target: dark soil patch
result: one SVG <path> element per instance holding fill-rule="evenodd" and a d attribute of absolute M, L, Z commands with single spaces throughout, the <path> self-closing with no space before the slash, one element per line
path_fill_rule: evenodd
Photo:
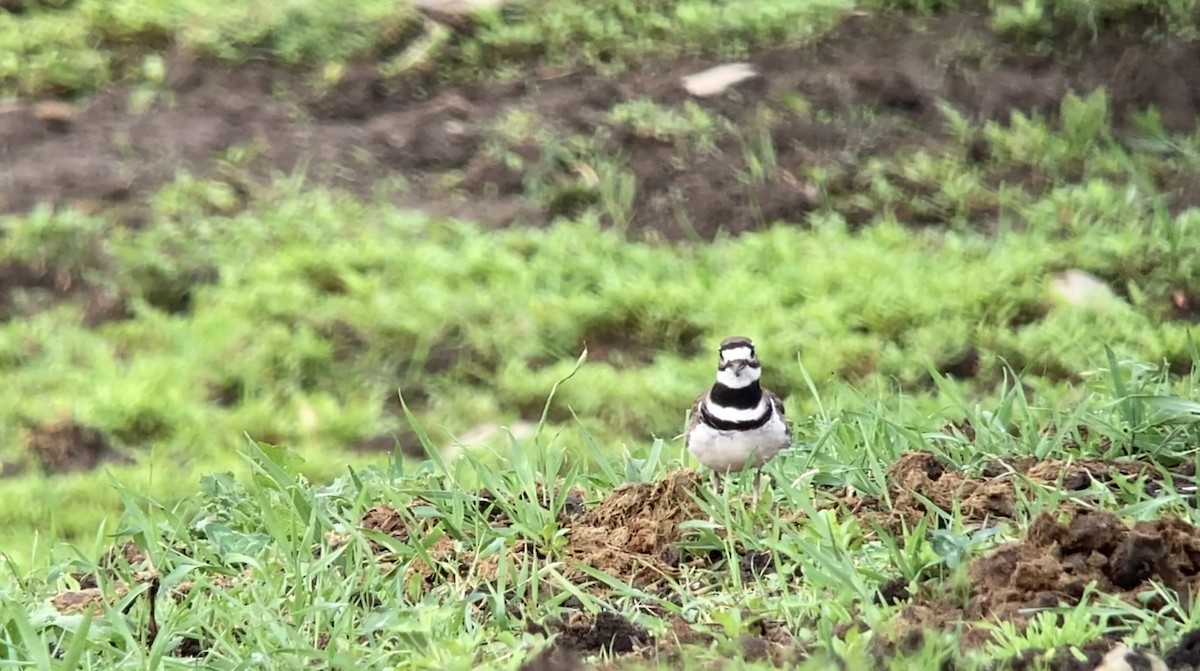
<path fill-rule="evenodd" d="M 116 451 L 100 430 L 75 423 L 69 420 L 61 420 L 29 428 L 26 437 L 26 449 L 48 474 L 57 474 L 92 470 L 105 462 L 132 463 L 132 459 Z"/>
<path fill-rule="evenodd" d="M 1200 294 L 1192 290 L 1177 289 L 1172 294 L 1169 314 L 1173 319 L 1195 323 L 1200 323 Z"/>
<path fill-rule="evenodd" d="M 655 637 L 643 628 L 616 613 L 605 611 L 595 616 L 578 609 L 563 619 L 554 618 L 541 625 L 534 624 L 529 627 L 531 632 L 553 638 L 552 646 L 530 659 L 522 669 L 579 669 L 580 660 L 595 655 L 609 656 L 611 660 L 592 667 L 601 670 L 639 668 L 639 662 L 651 661 L 669 668 L 690 668 L 687 647 L 692 646 L 697 650 L 712 644 L 714 637 L 703 628 L 690 624 L 676 615 L 668 619 L 669 629 L 660 637 Z M 732 667 L 741 668 L 736 664 L 739 660 L 769 662 L 779 668 L 786 668 L 805 656 L 805 651 L 801 648 L 783 623 L 743 611 L 744 631 L 726 653 Z M 725 668 L 718 663 L 710 668 Z"/>
<path fill-rule="evenodd" d="M 589 360 L 607 362 L 617 367 L 645 365 L 652 362 L 656 352 L 665 351 L 681 357 L 694 356 L 700 352 L 703 344 L 704 331 L 690 323 L 674 324 L 649 324 L 633 315 L 610 316 L 588 325 L 583 340 L 587 348 Z"/>
<path fill-rule="evenodd" d="M 28 464 L 18 461 L 11 461 L 7 462 L 0 462 L 0 479 L 16 477 L 25 473 L 28 469 Z"/>
<path fill-rule="evenodd" d="M 0 263 L 0 320 L 8 320 L 15 316 L 14 291 L 25 289 L 38 289 L 63 295 L 70 291 L 72 283 L 70 274 L 50 268 L 37 268 L 25 263 L 15 262 Z"/>
<path fill-rule="evenodd" d="M 980 360 L 980 351 L 974 347 L 968 347 L 938 364 L 937 369 L 940 374 L 950 376 L 962 380 L 974 378 L 978 372 Z"/>
<path fill-rule="evenodd" d="M 677 108 L 687 99 L 679 79 L 715 63 L 697 58 L 647 67 L 615 81 L 585 72 L 542 74 L 533 67 L 520 82 L 438 85 L 435 73 L 423 72 L 408 80 L 383 82 L 365 63 L 357 65 L 325 96 L 308 90 L 300 74 L 259 63 L 230 69 L 169 53 L 167 82 L 175 100 L 133 111 L 126 89 L 102 94 L 77 108 L 20 103 L 0 111 L 0 158 L 10 167 L 0 182 L 0 212 L 24 212 L 38 202 L 95 206 L 136 203 L 182 166 L 213 176 L 220 154 L 237 145 L 258 147 L 239 175 L 218 173 L 248 199 L 270 170 L 292 171 L 303 164 L 311 180 L 368 194 L 379 179 L 401 172 L 414 189 L 396 198 L 400 204 L 497 225 L 536 224 L 577 207 L 554 196 L 534 202 L 526 189 L 535 172 L 547 183 L 580 184 L 584 161 L 524 138 L 510 149 L 525 167 L 516 170 L 489 153 L 487 125 L 516 107 L 537 111 L 545 127 L 560 136 L 608 134 L 610 153 L 622 152 L 638 182 L 630 226 L 666 239 L 711 238 L 719 231 L 738 233 L 781 219 L 798 223 L 813 209 L 833 202 L 853 222 L 874 215 L 876 205 L 851 198 L 871 176 L 859 172 L 864 158 L 918 149 L 950 149 L 936 103 L 944 99 L 974 120 L 1006 120 L 1013 111 L 1055 113 L 1064 93 L 1106 87 L 1118 126 L 1147 105 L 1156 105 L 1170 130 L 1194 128 L 1200 96 L 1188 83 L 1200 77 L 1200 46 L 1189 43 L 1147 44 L 1123 37 L 1102 36 L 1073 58 L 1030 57 L 1026 46 L 1009 45 L 990 32 L 984 14 L 956 13 L 921 22 L 878 15 L 852 17 L 833 35 L 808 48 L 767 50 L 749 58 L 763 76 L 731 97 L 704 99 L 702 106 L 733 121 L 742 137 L 720 137 L 712 154 L 611 127 L 605 114 L 618 102 L 641 96 Z M 889 177 L 907 197 L 886 205 L 913 225 L 940 224 L 947 215 L 936 202 L 941 185 L 913 183 L 896 174 Z M 760 180 L 747 180 L 742 146 L 762 131 L 779 165 Z M 819 189 L 803 177 L 808 167 L 820 164 L 841 177 Z M 438 184 L 447 171 L 463 171 L 469 201 Z M 1052 182 L 1030 167 L 1005 179 L 1044 189 Z M 973 203 L 961 214 L 986 223 L 995 213 L 995 203 Z M 787 102 L 803 98 L 811 113 L 795 116 Z M 758 122 L 760 107 L 776 111 L 774 122 Z M 967 154 L 987 163 L 985 146 Z M 279 100 L 278 90 L 293 91 L 295 102 Z M 309 116 L 298 118 L 294 102 Z"/>
<path fill-rule="evenodd" d="M 1193 630 L 1183 635 L 1179 643 L 1164 656 L 1164 662 L 1172 669 L 1189 668 L 1200 668 L 1200 630 Z"/>
<path fill-rule="evenodd" d="M 974 562 L 970 569 L 972 595 L 965 614 L 974 619 L 995 618 L 1019 622 L 1028 617 L 1020 611 L 1026 608 L 1080 603 L 1088 584 L 1094 580 L 1098 591 L 1116 595 L 1137 604 L 1139 592 L 1150 587 L 1150 581 L 1157 581 L 1186 600 L 1195 588 L 1200 570 L 1200 531 L 1190 524 L 1174 517 L 1138 522 L 1130 527 L 1111 513 L 1099 511 L 1071 512 L 1065 522 L 1048 513 L 1040 514 L 1031 525 L 1024 539 L 1007 545 Z"/>
<path fill-rule="evenodd" d="M 1083 655 L 1081 660 L 1075 651 L 1065 647 L 1053 650 L 1029 649 L 1014 657 L 1000 662 L 992 667 L 995 671 L 1033 671 L 1037 669 L 1044 669 L 1048 671 L 1093 671 L 1097 669 L 1123 667 L 1102 667 L 1101 664 L 1108 660 L 1123 660 L 1130 665 L 1129 669 L 1151 669 L 1150 661 L 1146 654 L 1121 646 L 1114 646 L 1113 642 L 1102 639 L 1078 646 L 1078 654 Z"/>
<path fill-rule="evenodd" d="M 580 611 L 573 611 L 565 621 L 553 621 L 548 626 L 549 630 L 556 634 L 556 642 L 559 647 L 579 653 L 612 655 L 617 654 L 627 654 L 654 644 L 654 638 L 649 632 L 618 614 L 607 611 L 603 611 L 596 616 Z"/>
<path fill-rule="evenodd" d="M 888 605 L 894 605 L 906 601 L 912 597 L 908 588 L 907 581 L 901 578 L 896 578 L 887 581 L 880 586 L 879 591 L 879 601 Z"/>
<path fill-rule="evenodd" d="M 1187 602 L 1200 580 L 1200 530 L 1183 520 L 1171 517 L 1127 525 L 1111 513 L 1069 507 L 1037 516 L 1022 539 L 1000 547 L 969 564 L 969 591 L 964 602 L 960 597 L 947 595 L 944 584 L 925 585 L 901 612 L 896 625 L 901 638 L 928 629 L 981 621 L 1006 621 L 1022 629 L 1038 610 L 1080 604 L 1086 596 L 1088 586 L 1141 607 L 1160 608 L 1165 605 L 1160 597 L 1150 594 L 1155 581 Z M 975 647 L 991 639 L 988 631 L 968 625 L 962 637 L 963 646 Z M 1043 651 L 1031 651 L 999 668 L 1028 668 Z M 1051 668 L 1072 668 L 1064 659 Z M 1096 650 L 1110 649 L 1111 642 Z"/>
<path fill-rule="evenodd" d="M 174 650 L 174 657 L 198 658 L 204 656 L 207 651 L 211 648 L 211 645 L 197 638 L 189 636 L 183 636 Z"/>
<path fill-rule="evenodd" d="M 423 459 L 427 457 L 424 446 L 415 432 L 410 429 L 401 429 L 396 431 L 386 432 L 363 438 L 351 445 L 352 449 L 361 452 L 371 453 L 380 452 L 391 452 L 397 449 L 406 456 L 416 459 Z"/>

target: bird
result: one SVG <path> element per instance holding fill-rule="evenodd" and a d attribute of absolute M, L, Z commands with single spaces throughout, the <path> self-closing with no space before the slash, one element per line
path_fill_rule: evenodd
<path fill-rule="evenodd" d="M 755 467 L 753 506 L 757 507 L 763 466 L 792 443 L 792 429 L 781 400 L 775 393 L 762 387 L 760 380 L 762 371 L 753 340 L 744 336 L 733 336 L 723 339 L 718 348 L 718 365 L 714 384 L 696 398 L 692 406 L 685 434 L 685 445 L 689 453 L 718 477 L 723 473 L 742 470 L 749 465 Z"/>

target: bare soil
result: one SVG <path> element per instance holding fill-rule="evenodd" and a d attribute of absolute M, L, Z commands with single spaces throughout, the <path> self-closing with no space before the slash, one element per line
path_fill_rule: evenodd
<path fill-rule="evenodd" d="M 1021 488 L 1035 487 L 1048 488 L 1071 493 L 1074 498 L 1085 499 L 1085 490 L 1113 486 L 1115 476 L 1129 479 L 1146 478 L 1148 493 L 1162 491 L 1164 479 L 1169 478 L 1176 491 L 1185 491 L 1194 481 L 1194 463 L 1187 462 L 1168 470 L 1149 462 L 1130 460 L 1072 459 L 1047 459 L 1024 458 L 989 463 L 978 476 L 972 476 L 952 468 L 934 454 L 927 452 L 911 452 L 900 457 L 889 469 L 887 479 L 887 496 L 882 498 L 865 497 L 848 501 L 857 514 L 898 536 L 906 529 L 911 530 L 924 517 L 934 526 L 940 526 L 942 518 L 957 506 L 968 524 L 978 525 L 1017 520 Z"/>
<path fill-rule="evenodd" d="M 1110 512 L 1077 510 L 1062 518 L 1045 512 L 1037 517 L 1022 540 L 1004 546 L 975 562 L 971 568 L 972 595 L 964 614 L 973 619 L 997 619 L 1021 621 L 1023 609 L 1037 606 L 1080 603 L 1089 584 L 1094 581 L 1097 589 L 1137 604 L 1140 592 L 1152 588 L 1151 581 L 1157 581 L 1169 590 L 1188 598 L 1200 573 L 1200 530 L 1179 518 L 1169 517 L 1127 525 Z"/>
<path fill-rule="evenodd" d="M 1132 135 L 1131 115 L 1154 105 L 1170 130 L 1193 129 L 1200 106 L 1200 90 L 1189 85 L 1200 73 L 1200 45 L 1105 36 L 1053 54 L 1032 56 L 1027 45 L 1011 45 L 994 35 L 980 12 L 956 12 L 921 21 L 884 16 L 852 16 L 833 34 L 811 46 L 764 50 L 748 58 L 762 75 L 723 96 L 694 102 L 730 121 L 736 132 L 719 134 L 709 151 L 687 138 L 665 138 L 614 123 L 608 114 L 620 103 L 644 98 L 678 111 L 691 100 L 680 79 L 717 63 L 703 57 L 651 63 L 613 79 L 585 70 L 557 70 L 532 62 L 511 82 L 441 83 L 435 70 L 400 80 L 381 80 L 370 63 L 355 64 L 333 91 L 315 92 L 302 74 L 261 62 L 232 67 L 205 62 L 177 50 L 165 54 L 169 72 L 157 99 L 145 108 L 134 106 L 134 90 L 118 87 L 79 103 L 19 100 L 0 110 L 0 213 L 23 213 L 40 204 L 103 213 L 117 225 L 146 226 L 152 221 L 148 197 L 181 169 L 226 182 L 239 197 L 226 214 L 270 196 L 269 175 L 303 170 L 308 181 L 374 197 L 381 179 L 401 176 L 408 186 L 387 195 L 399 206 L 467 218 L 493 226 L 536 225 L 595 206 L 594 172 L 599 162 L 622 164 L 636 182 L 628 234 L 667 241 L 701 240 L 758 229 L 778 219 L 801 225 L 816 207 L 831 207 L 856 224 L 887 210 L 912 226 L 941 226 L 958 216 L 987 232 L 997 220 L 999 203 L 987 198 L 951 212 L 937 199 L 941 187 L 898 174 L 884 175 L 898 195 L 885 203 L 863 198 L 878 176 L 867 167 L 872 160 L 920 152 L 947 153 L 981 167 L 990 181 L 1046 190 L 1064 177 L 995 160 L 982 139 L 965 147 L 948 133 L 938 105 L 944 102 L 975 122 L 1006 121 L 1014 111 L 1055 117 L 1064 93 L 1106 89 L 1119 139 Z M 0 264 L 0 320 L 20 318 L 60 302 L 79 302 L 88 328 L 130 317 L 129 298 L 107 278 L 116 271 L 98 250 L 85 269 L 10 261 Z M 686 324 L 652 344 L 629 338 L 628 315 L 588 327 L 585 337 L 594 358 L 617 366 L 645 364 L 657 348 L 694 354 L 701 334 Z M 174 277 L 134 277 L 147 303 L 172 314 L 190 310 L 192 287 L 215 279 L 214 268 L 180 268 Z M 1171 209 L 1200 204 L 1200 175 L 1170 173 L 1155 176 Z M 1168 318 L 1196 321 L 1192 288 L 1179 286 L 1149 300 Z M 775 157 L 778 169 L 760 180 L 750 179 L 744 149 L 761 137 Z M 398 441 L 407 454 L 424 455 L 414 435 L 404 430 L 363 438 L 361 450 L 391 449 Z M 536 116 L 541 136 L 505 138 L 495 128 L 513 112 Z M 943 373 L 973 378 L 979 353 L 969 348 L 939 365 Z M 211 402 L 227 406 L 238 401 L 239 380 L 213 387 Z M 339 350 L 354 352 L 356 333 L 326 333 Z M 600 155 L 580 155 L 567 147 L 569 139 L 589 138 Z M 818 189 L 806 176 L 815 165 L 832 177 Z M 1072 371 L 1039 370 L 1048 377 L 1071 378 Z"/>
<path fill-rule="evenodd" d="M 144 197 L 181 167 L 230 180 L 247 199 L 254 193 L 254 182 L 273 168 L 287 172 L 303 167 L 312 180 L 368 194 L 381 177 L 400 173 L 417 187 L 399 200 L 404 204 L 502 226 L 541 223 L 570 204 L 529 200 L 527 174 L 510 169 L 487 151 L 487 125 L 514 109 L 532 110 L 559 135 L 608 136 L 607 151 L 626 154 L 638 185 L 632 228 L 671 240 L 755 229 L 780 217 L 799 224 L 822 199 L 792 173 L 812 164 L 836 165 L 845 173 L 844 189 L 854 190 L 861 158 L 949 145 L 937 104 L 944 100 L 976 121 L 1006 120 L 1012 112 L 1054 114 L 1064 93 L 1106 88 L 1118 127 L 1148 105 L 1158 107 L 1168 130 L 1189 130 L 1195 126 L 1200 92 L 1189 84 L 1200 77 L 1200 45 L 1181 43 L 1147 44 L 1126 38 L 1103 37 L 1070 55 L 1032 56 L 992 35 L 982 14 L 954 13 L 923 23 L 883 16 L 853 16 L 833 35 L 810 47 L 773 49 L 750 57 L 763 78 L 726 96 L 699 102 L 747 131 L 765 129 L 779 161 L 781 175 L 762 184 L 747 184 L 739 139 L 720 137 L 717 153 L 701 153 L 611 125 L 605 114 L 618 102 L 643 97 L 677 108 L 688 99 L 679 78 L 715 64 L 712 60 L 687 59 L 610 79 L 585 71 L 557 72 L 535 65 L 513 82 L 440 85 L 429 72 L 407 81 L 381 81 L 367 66 L 353 68 L 333 92 L 318 94 L 298 74 L 260 63 L 229 69 L 171 52 L 164 94 L 146 110 L 131 109 L 131 91 L 117 88 L 73 108 L 39 102 L 18 103 L 0 111 L 0 157 L 9 168 L 0 183 L 0 213 L 23 212 L 40 203 L 91 208 L 121 204 L 130 224 L 142 222 Z M 257 163 L 243 174 L 219 173 L 218 161 L 232 146 L 258 146 Z M 531 139 L 509 148 L 528 165 L 559 161 Z M 437 188 L 437 177 L 451 170 L 465 171 L 465 195 Z M 799 95 L 813 112 L 803 118 L 782 111 Z M 1179 206 L 1193 201 L 1185 178 L 1172 195 Z M 546 165 L 552 180 L 571 177 L 574 166 Z M 1034 185 L 1047 179 L 1032 172 L 1007 176 L 1011 180 Z M 932 224 L 929 212 L 909 212 L 913 224 Z M 773 123 L 760 121 L 760 106 L 780 112 Z M 910 184 L 917 195 L 938 185 Z M 980 218 L 986 220 L 991 204 L 980 204 Z"/>

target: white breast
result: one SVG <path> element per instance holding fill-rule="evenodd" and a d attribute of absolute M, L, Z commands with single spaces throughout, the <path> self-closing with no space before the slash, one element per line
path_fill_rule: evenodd
<path fill-rule="evenodd" d="M 771 419 L 759 428 L 747 431 L 718 431 L 699 421 L 687 437 L 687 449 L 705 467 L 721 472 L 740 471 L 748 464 L 753 467 L 758 467 L 770 460 L 790 443 L 786 425 L 778 414 L 773 413 Z"/>

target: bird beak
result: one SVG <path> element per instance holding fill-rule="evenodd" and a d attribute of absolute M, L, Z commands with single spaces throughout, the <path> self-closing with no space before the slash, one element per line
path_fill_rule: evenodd
<path fill-rule="evenodd" d="M 745 369 L 747 365 L 747 361 L 734 361 L 733 364 L 733 369 L 735 374 L 739 374 Z"/>

